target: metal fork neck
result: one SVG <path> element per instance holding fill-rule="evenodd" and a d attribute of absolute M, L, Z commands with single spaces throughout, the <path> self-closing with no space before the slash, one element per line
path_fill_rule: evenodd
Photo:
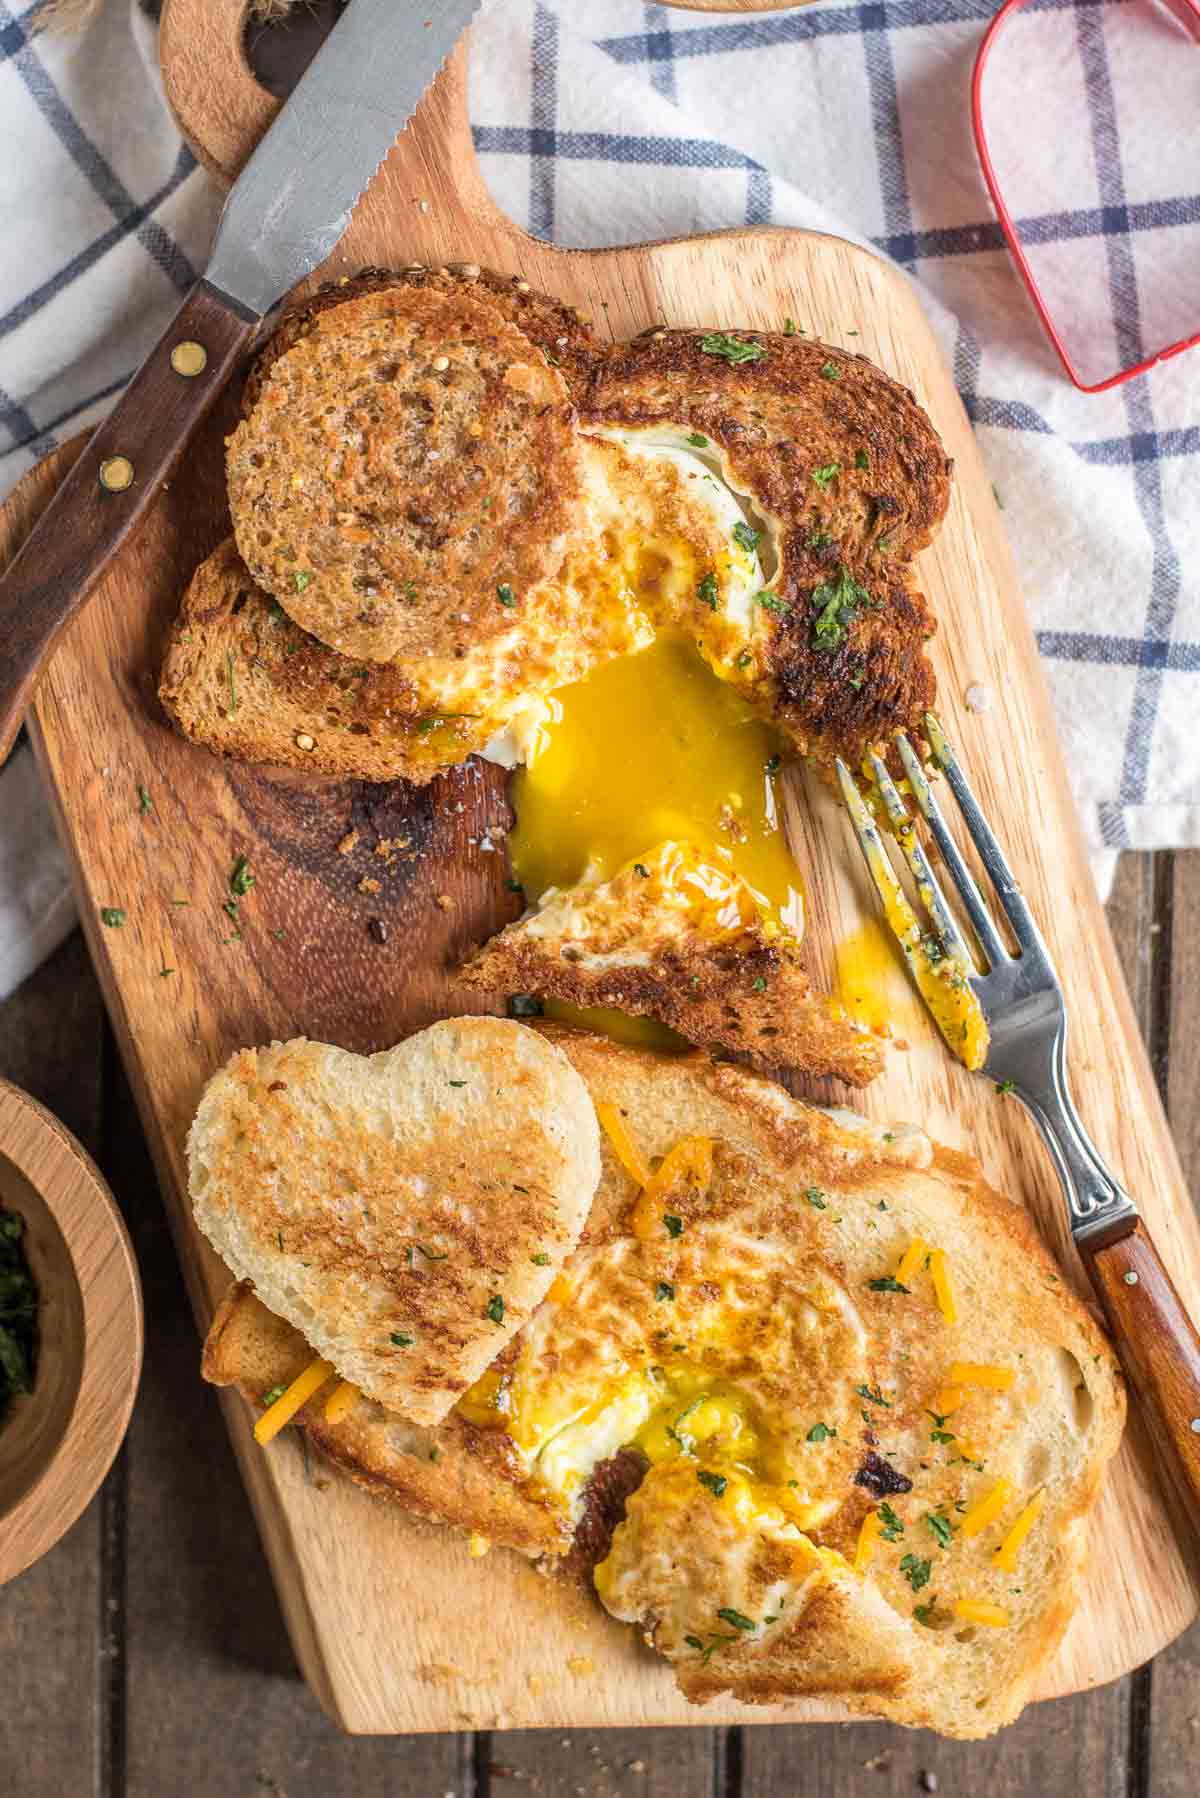
<path fill-rule="evenodd" d="M 1023 1068 L 1016 1082 L 1017 1090 L 1038 1126 L 1062 1183 L 1070 1214 L 1072 1236 L 1078 1244 L 1099 1235 L 1120 1236 L 1122 1223 L 1131 1228 L 1139 1215 L 1133 1201 L 1111 1173 L 1082 1125 L 1069 1090 L 1066 1063 L 1066 1031 L 1064 1022 L 1056 1032 L 1042 1067 Z"/>

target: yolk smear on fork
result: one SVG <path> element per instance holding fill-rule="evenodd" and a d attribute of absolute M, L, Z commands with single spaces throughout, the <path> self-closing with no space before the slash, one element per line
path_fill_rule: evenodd
<path fill-rule="evenodd" d="M 777 737 L 732 688 L 711 671 L 689 640 L 663 635 L 644 651 L 615 660 L 552 698 L 550 720 L 539 729 L 526 766 L 515 775 L 511 795 L 518 822 L 508 842 L 514 871 L 532 904 L 551 886 L 572 886 L 588 871 L 604 880 L 661 842 L 673 839 L 691 843 L 716 864 L 743 876 L 767 917 L 783 920 L 798 936 L 803 928 L 803 891 L 776 806 Z"/>

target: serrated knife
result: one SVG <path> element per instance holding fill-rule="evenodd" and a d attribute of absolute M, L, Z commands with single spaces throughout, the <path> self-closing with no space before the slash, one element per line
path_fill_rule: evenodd
<path fill-rule="evenodd" d="M 352 209 L 478 7 L 479 0 L 352 0 L 233 186 L 222 211 L 208 267 L 106 421 L 96 431 L 0 581 L 0 761 L 8 755 L 40 672 L 60 632 L 84 605 L 109 562 L 137 527 L 267 315 L 285 294 L 329 256 L 349 222 Z"/>

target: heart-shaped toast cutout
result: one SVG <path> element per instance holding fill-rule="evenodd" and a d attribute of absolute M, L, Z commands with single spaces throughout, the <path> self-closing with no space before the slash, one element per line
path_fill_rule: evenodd
<path fill-rule="evenodd" d="M 561 1051 L 527 1026 L 487 1016 L 440 1021 L 390 1050 L 367 1057 L 304 1039 L 238 1053 L 207 1085 L 188 1136 L 189 1184 L 196 1222 L 236 1275 L 251 1281 L 265 1304 L 303 1333 L 313 1349 L 372 1399 L 420 1423 L 437 1423 L 539 1305 L 583 1227 L 600 1175 L 598 1125 L 586 1087 Z"/>

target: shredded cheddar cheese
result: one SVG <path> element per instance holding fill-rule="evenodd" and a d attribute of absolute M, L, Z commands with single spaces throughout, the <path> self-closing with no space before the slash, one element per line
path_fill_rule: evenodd
<path fill-rule="evenodd" d="M 949 1416 L 961 1406 L 964 1400 L 964 1392 L 961 1386 L 945 1386 L 934 1396 L 931 1408 L 933 1412 L 942 1417 Z"/>
<path fill-rule="evenodd" d="M 618 1161 L 640 1189 L 644 1188 L 650 1180 L 650 1173 L 642 1159 L 617 1105 L 611 1102 L 601 1101 L 595 1107 L 598 1120 L 608 1137 Z"/>
<path fill-rule="evenodd" d="M 950 1386 L 961 1385 L 978 1386 L 1000 1391 L 1009 1391 L 1015 1380 L 1015 1369 L 994 1364 L 954 1362 L 948 1370 L 947 1381 Z"/>
<path fill-rule="evenodd" d="M 359 1390 L 352 1382 L 343 1380 L 334 1389 L 324 1404 L 324 1416 L 326 1421 L 332 1424 L 338 1422 L 353 1406 L 360 1396 Z"/>
<path fill-rule="evenodd" d="M 945 1252 L 940 1249 L 934 1249 L 930 1255 L 929 1268 L 937 1304 L 947 1324 L 954 1325 L 958 1317 L 957 1306 L 948 1275 Z"/>
<path fill-rule="evenodd" d="M 1010 1616 L 1007 1609 L 989 1601 L 965 1598 L 954 1601 L 953 1608 L 954 1614 L 963 1621 L 996 1628 L 1008 1627 Z"/>
<path fill-rule="evenodd" d="M 880 1527 L 879 1513 L 873 1509 L 864 1516 L 857 1541 L 853 1565 L 855 1572 L 864 1572 L 873 1557 L 878 1539 Z"/>
<path fill-rule="evenodd" d="M 1044 1488 L 1036 1492 L 1022 1510 L 992 1558 L 993 1566 L 1006 1573 L 1015 1573 L 1019 1551 L 1044 1507 L 1046 1494 Z"/>
<path fill-rule="evenodd" d="M 959 1528 L 963 1537 L 972 1537 L 978 1534 L 997 1518 L 1007 1505 L 1014 1494 L 1013 1482 L 1006 1477 L 1001 1477 L 994 1484 L 986 1496 L 964 1514 Z"/>
<path fill-rule="evenodd" d="M 331 1379 L 335 1377 L 335 1369 L 323 1359 L 317 1358 L 293 1381 L 279 1398 L 263 1413 L 254 1426 L 255 1439 L 261 1446 L 269 1443 L 315 1393 Z"/>
<path fill-rule="evenodd" d="M 633 1234 L 644 1241 L 662 1228 L 659 1208 L 664 1195 L 670 1192 L 678 1180 L 687 1179 L 700 1192 L 706 1191 L 711 1180 L 713 1147 L 711 1139 L 698 1136 L 684 1137 L 669 1150 L 654 1173 L 647 1181 L 629 1216 Z"/>
<path fill-rule="evenodd" d="M 924 1239 L 918 1236 L 912 1242 L 901 1258 L 896 1268 L 895 1277 L 900 1284 L 906 1285 L 918 1269 L 925 1255 L 929 1252 L 928 1245 Z"/>

